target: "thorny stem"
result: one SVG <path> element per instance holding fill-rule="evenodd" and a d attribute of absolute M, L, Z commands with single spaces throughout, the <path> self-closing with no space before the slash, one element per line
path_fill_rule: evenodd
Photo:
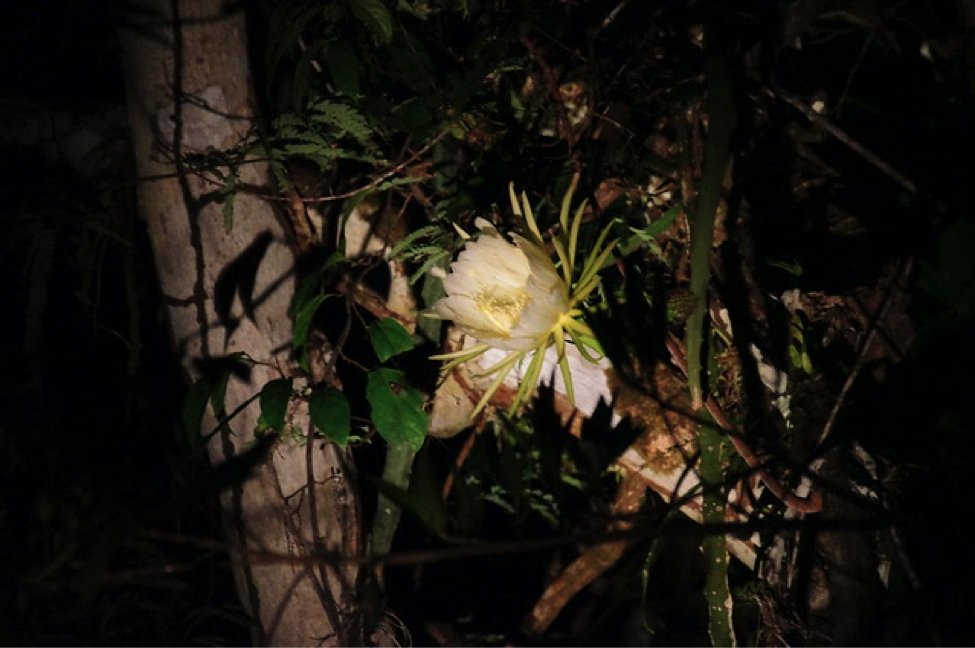
<path fill-rule="evenodd" d="M 708 395 L 704 403 L 706 408 L 722 431 L 728 436 L 738 453 L 774 496 L 783 502 L 787 507 L 803 513 L 816 513 L 822 509 L 822 497 L 818 491 L 813 490 L 807 498 L 802 498 L 785 488 L 778 479 L 765 468 L 762 461 L 751 448 L 740 433 L 727 417 L 713 395 Z M 680 342 L 669 333 L 665 343 L 675 365 L 687 375 L 688 367 L 685 352 Z"/>

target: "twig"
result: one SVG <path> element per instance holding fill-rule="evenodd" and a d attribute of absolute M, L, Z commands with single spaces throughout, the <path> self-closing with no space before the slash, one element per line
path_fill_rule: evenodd
<path fill-rule="evenodd" d="M 204 549 L 223 552 L 235 557 L 247 557 L 251 564 L 287 564 L 302 565 L 321 562 L 337 565 L 374 566 L 381 563 L 387 566 L 411 566 L 489 556 L 539 552 L 572 545 L 610 543 L 628 539 L 636 541 L 656 536 L 661 530 L 635 524 L 632 529 L 612 530 L 526 539 L 504 542 L 485 542 L 475 541 L 467 545 L 457 545 L 441 548 L 396 552 L 381 556 L 364 554 L 344 555 L 340 552 L 323 550 L 311 555 L 298 555 L 234 545 L 208 538 L 160 531 L 146 531 L 145 537 L 155 540 L 178 543 Z M 705 525 L 706 533 L 742 534 L 773 529 L 801 529 L 810 526 L 807 521 L 766 519 Z M 869 520 L 817 520 L 814 528 L 844 530 L 887 528 L 891 522 L 890 516 L 879 516 Z"/>
<path fill-rule="evenodd" d="M 906 262 L 902 262 L 898 271 L 892 279 L 883 301 L 871 323 L 869 331 L 861 347 L 855 364 L 846 379 L 821 433 L 816 447 L 821 447 L 831 434 L 837 420 L 839 413 L 864 365 L 868 354 L 877 336 L 881 324 L 893 302 L 893 297 L 898 288 L 898 278 L 909 276 L 913 266 L 913 258 L 909 258 Z"/>
<path fill-rule="evenodd" d="M 307 204 L 331 202 L 348 199 L 362 192 L 375 187 L 392 176 L 398 173 L 421 157 L 448 135 L 450 131 L 444 130 L 410 157 L 394 166 L 383 172 L 370 182 L 356 189 L 339 194 L 316 198 L 298 198 L 301 202 Z M 258 187 L 244 183 L 238 183 L 240 192 L 273 202 L 292 202 L 293 198 L 288 196 L 279 196 L 260 191 Z M 137 177 L 135 183 L 170 179 L 180 176 L 179 172 Z M 222 182 L 200 173 L 194 173 L 198 177 L 210 184 L 223 187 Z M 268 162 L 264 157 L 241 161 L 240 165 Z"/>
<path fill-rule="evenodd" d="M 398 173 L 424 155 L 450 133 L 445 129 L 410 157 L 376 177 L 373 181 L 359 188 L 340 194 L 318 198 L 303 198 L 302 201 L 306 203 L 322 203 L 348 199 L 362 192 L 377 186 L 387 179 Z M 273 200 L 287 200 L 282 198 L 269 196 L 264 196 Z"/>
<path fill-rule="evenodd" d="M 863 44 L 860 49 L 858 56 L 854 64 L 838 97 L 836 104 L 836 115 L 838 119 L 842 108 L 856 75 L 862 64 L 866 54 L 876 34 L 877 29 L 875 25 L 867 35 Z"/>
<path fill-rule="evenodd" d="M 704 403 L 706 408 L 718 426 L 728 436 L 738 453 L 774 496 L 780 500 L 788 507 L 803 513 L 818 513 L 822 507 L 822 498 L 818 491 L 812 491 L 808 498 L 802 498 L 785 488 L 765 467 L 764 463 L 751 448 L 740 432 L 732 425 L 713 395 L 708 395 Z M 687 375 L 687 359 L 681 344 L 672 334 L 668 334 L 666 340 L 667 347 L 675 364 Z"/>
<path fill-rule="evenodd" d="M 766 93 L 770 96 L 779 98 L 804 114 L 811 121 L 821 127 L 846 146 L 880 171 L 899 184 L 911 194 L 917 194 L 916 184 L 905 175 L 886 162 L 831 121 L 804 103 L 796 96 L 780 88 L 776 89 L 765 89 Z"/>

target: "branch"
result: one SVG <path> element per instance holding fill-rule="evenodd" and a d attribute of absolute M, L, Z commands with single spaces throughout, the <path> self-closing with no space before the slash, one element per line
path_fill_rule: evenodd
<path fill-rule="evenodd" d="M 704 405 L 720 429 L 728 436 L 738 453 L 754 471 L 756 475 L 775 497 L 779 499 L 788 507 L 803 513 L 818 513 L 822 507 L 822 497 L 817 491 L 813 491 L 808 498 L 802 498 L 785 488 L 765 467 L 762 461 L 751 448 L 744 438 L 727 417 L 713 395 L 708 395 Z M 666 344 L 674 364 L 686 374 L 688 370 L 685 352 L 680 342 L 670 334 L 667 335 Z"/>
<path fill-rule="evenodd" d="M 812 122 L 821 127 L 850 149 L 912 194 L 917 194 L 916 184 L 905 175 L 886 162 L 831 121 L 804 103 L 796 96 L 780 88 L 776 89 L 766 89 L 765 93 L 772 97 L 781 99 L 801 112 Z"/>

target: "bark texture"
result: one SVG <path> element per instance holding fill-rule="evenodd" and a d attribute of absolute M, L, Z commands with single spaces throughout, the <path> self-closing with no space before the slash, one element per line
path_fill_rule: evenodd
<path fill-rule="evenodd" d="M 188 172 L 178 161 L 182 155 L 229 147 L 250 127 L 255 104 L 246 48 L 245 17 L 240 6 L 216 0 L 137 0 L 129 4 L 128 20 L 121 28 L 131 129 L 140 185 L 140 206 L 148 227 L 178 355 L 191 381 L 196 379 L 207 364 L 241 350 L 257 361 L 247 375 L 233 375 L 227 388 L 226 412 L 233 412 L 258 393 L 267 381 L 289 375 L 291 328 L 287 312 L 294 285 L 294 258 L 284 231 L 266 202 L 242 193 L 237 196 L 232 229 L 225 228 L 220 187 Z M 317 442 L 309 450 L 281 440 L 256 462 L 246 479 L 221 493 L 227 536 L 235 548 L 233 555 L 238 594 L 253 618 L 253 638 L 258 645 L 345 645 L 365 643 L 363 609 L 356 597 L 357 569 L 301 560 L 314 551 L 359 555 L 359 509 L 350 457 L 333 445 Z M 223 465 L 255 447 L 253 433 L 260 410 L 254 400 L 208 442 L 207 451 L 214 466 Z M 264 186 L 267 169 L 256 163 L 243 166 L 241 182 Z M 207 435 L 218 422 L 208 409 L 201 431 Z M 307 431 L 301 412 L 292 412 L 295 428 Z M 295 557 L 290 561 L 266 561 L 267 553 Z"/>

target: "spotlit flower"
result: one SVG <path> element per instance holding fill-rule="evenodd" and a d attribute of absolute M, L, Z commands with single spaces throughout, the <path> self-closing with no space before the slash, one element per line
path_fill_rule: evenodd
<path fill-rule="evenodd" d="M 569 308 L 568 290 L 549 257 L 524 238 L 515 236 L 516 244 L 510 243 L 486 220 L 479 218 L 476 222 L 482 235 L 476 240 L 468 242 L 464 250 L 452 265 L 450 274 L 444 277 L 444 286 L 447 296 L 433 305 L 433 312 L 443 318 L 452 320 L 464 332 L 492 347 L 513 351 L 528 351 L 544 342 Z"/>
<path fill-rule="evenodd" d="M 484 218 L 476 220 L 481 235 L 475 240 L 468 239 L 458 259 L 452 263 L 449 275 L 441 272 L 446 296 L 433 305 L 429 315 L 452 320 L 458 328 L 478 341 L 477 345 L 433 358 L 448 360 L 448 369 L 477 357 L 491 348 L 507 351 L 506 357 L 483 373 L 496 376 L 473 412 L 480 411 L 497 390 L 513 367 L 530 356 L 529 364 L 512 408 L 516 408 L 530 397 L 539 379 L 545 349 L 555 344 L 559 364 L 570 400 L 574 400 L 571 375 L 565 351 L 566 340 L 576 345 L 586 359 L 595 362 L 600 353 L 591 330 L 582 320 L 580 305 L 599 283 L 598 272 L 609 256 L 615 242 L 606 244 L 610 227 L 604 228 L 578 273 L 576 266 L 579 231 L 586 204 L 580 205 L 570 223 L 569 213 L 575 181 L 563 200 L 560 233 L 551 240 L 557 256 L 558 267 L 548 253 L 526 196 L 519 201 L 511 186 L 510 197 L 514 212 L 523 222 L 524 236 L 514 234 L 512 243 Z"/>

